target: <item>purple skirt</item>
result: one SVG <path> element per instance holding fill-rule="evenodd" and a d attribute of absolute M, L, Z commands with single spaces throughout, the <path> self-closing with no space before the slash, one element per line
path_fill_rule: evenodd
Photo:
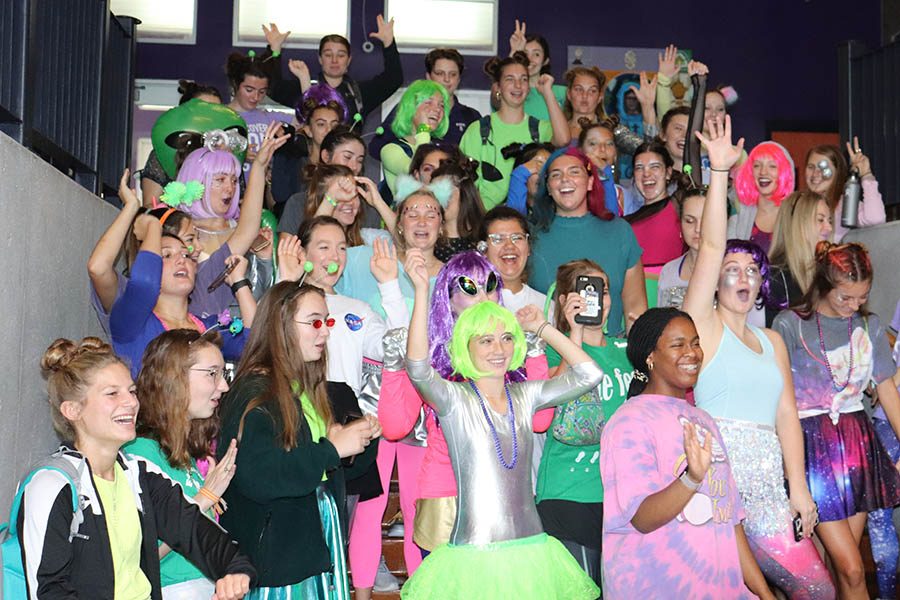
<path fill-rule="evenodd" d="M 900 502 L 900 476 L 876 435 L 865 412 L 861 411 L 841 414 L 838 424 L 834 425 L 827 414 L 804 418 L 800 420 L 804 438 L 807 480 L 812 497 L 818 506 L 819 517 L 822 522 L 844 520 L 858 513 L 897 506 Z"/>

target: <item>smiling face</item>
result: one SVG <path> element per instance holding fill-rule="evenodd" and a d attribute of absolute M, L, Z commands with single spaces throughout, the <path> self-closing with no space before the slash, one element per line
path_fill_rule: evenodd
<path fill-rule="evenodd" d="M 324 322 L 328 317 L 328 310 L 324 298 L 315 293 L 306 293 L 299 301 L 293 316 L 295 340 L 304 361 L 309 362 L 318 361 L 323 355 L 325 351 L 327 340 L 330 334 L 330 329 Z M 315 328 L 311 323 L 318 321 L 324 321 L 320 328 Z"/>
<path fill-rule="evenodd" d="M 358 176 L 362 173 L 365 161 L 365 147 L 357 140 L 350 140 L 335 147 L 333 153 L 329 153 L 323 149 L 322 154 L 323 162 L 327 164 L 334 164 L 346 166 L 352 170 L 354 175 Z"/>
<path fill-rule="evenodd" d="M 190 397 L 188 408 L 188 415 L 190 419 L 205 419 L 212 416 L 222 396 L 229 388 L 224 376 L 225 361 L 219 348 L 212 344 L 204 344 L 194 355 L 194 363 L 190 365 L 189 375 Z"/>
<path fill-rule="evenodd" d="M 560 155 L 550 165 L 547 172 L 547 188 L 556 206 L 556 215 L 571 217 L 581 216 L 587 213 L 587 193 L 592 187 L 593 182 L 589 175 L 585 166 L 576 156 Z"/>
<path fill-rule="evenodd" d="M 600 159 L 601 163 L 597 168 L 604 168 L 607 166 L 615 164 L 617 160 L 617 151 L 613 133 L 604 127 L 592 127 L 585 135 L 584 143 L 581 148 L 584 153 L 596 159 Z"/>
<path fill-rule="evenodd" d="M 91 383 L 86 390 L 84 398 L 80 401 L 75 400 L 63 402 L 61 408 L 62 413 L 71 423 L 76 432 L 76 443 L 81 444 L 89 443 L 93 446 L 113 446 L 117 448 L 135 437 L 135 426 L 139 408 L 139 404 L 135 392 L 135 386 L 128 369 L 122 363 L 114 363 L 97 370 Z"/>
<path fill-rule="evenodd" d="M 160 293 L 186 297 L 190 294 L 194 287 L 196 271 L 196 263 L 191 258 L 185 246 L 181 241 L 167 235 L 162 237 L 161 243 L 162 271 Z"/>
<path fill-rule="evenodd" d="M 543 49 L 540 43 L 536 41 L 531 41 L 526 43 L 525 48 L 525 52 L 529 59 L 528 74 L 533 77 L 538 77 L 541 73 L 541 69 L 550 62 L 546 57 Z"/>
<path fill-rule="evenodd" d="M 435 61 L 431 72 L 427 73 L 426 77 L 431 80 L 441 84 L 447 90 L 448 94 L 452 96 L 458 88 L 460 81 L 460 72 L 457 63 L 450 59 L 440 58 Z"/>
<path fill-rule="evenodd" d="M 529 80 L 528 76 L 529 72 L 525 67 L 517 63 L 513 63 L 504 67 L 500 76 L 499 89 L 501 102 L 509 107 L 516 108 L 523 106 L 529 90 Z"/>
<path fill-rule="evenodd" d="M 513 334 L 505 330 L 504 325 L 499 322 L 492 332 L 484 335 L 472 337 L 469 341 L 468 346 L 471 361 L 476 370 L 489 376 L 504 378 L 507 371 L 515 350 L 515 342 Z"/>
<path fill-rule="evenodd" d="M 814 234 L 811 238 L 813 251 L 817 242 L 825 240 L 830 240 L 833 229 L 833 216 L 824 198 L 817 201 L 814 217 L 814 221 L 811 227 Z"/>
<path fill-rule="evenodd" d="M 326 224 L 315 227 L 304 250 L 306 254 L 306 259 L 313 264 L 313 270 L 309 275 L 309 282 L 331 292 L 341 276 L 346 264 L 346 254 L 347 244 L 346 235 L 343 229 L 332 224 Z M 333 263 L 339 267 L 336 272 L 329 274 L 328 266 Z"/>
<path fill-rule="evenodd" d="M 572 106 L 573 112 L 573 116 L 593 116 L 601 99 L 601 90 L 600 85 L 596 78 L 586 75 L 580 74 L 575 76 L 571 86 L 567 92 L 567 96 Z"/>
<path fill-rule="evenodd" d="M 441 93 L 436 93 L 417 105 L 413 123 L 426 124 L 434 131 L 439 127 L 444 116 L 444 102 Z"/>
<path fill-rule="evenodd" d="M 834 182 L 833 178 L 836 171 L 836 167 L 828 157 L 822 154 L 816 153 L 811 153 L 805 169 L 805 177 L 807 186 L 809 190 L 821 195 L 827 195 Z M 826 178 L 822 170 L 830 170 L 830 176 Z M 824 169 L 820 167 L 820 163 L 824 164 Z"/>
<path fill-rule="evenodd" d="M 346 73 L 349 67 L 351 57 L 347 49 L 342 43 L 329 41 L 325 43 L 319 56 L 319 61 L 325 75 L 332 78 L 342 78 Z"/>
<path fill-rule="evenodd" d="M 423 250 L 432 250 L 437 242 L 443 223 L 440 204 L 433 197 L 423 194 L 414 194 L 406 199 L 400 216 L 399 223 L 406 248 L 417 248 Z"/>
<path fill-rule="evenodd" d="M 708 127 L 709 120 L 721 120 L 723 123 L 726 113 L 726 105 L 725 100 L 721 93 L 717 91 L 711 91 L 706 93 L 705 100 L 705 108 L 703 130 L 705 135 L 709 136 Z"/>
<path fill-rule="evenodd" d="M 241 83 L 235 91 L 234 100 L 238 105 L 242 112 L 250 111 L 256 109 L 258 104 L 264 100 L 266 96 L 269 83 L 268 79 L 250 75 L 246 75 Z"/>
<path fill-rule="evenodd" d="M 308 123 L 303 127 L 304 132 L 310 138 L 316 146 L 320 146 L 326 135 L 334 129 L 341 122 L 340 115 L 333 109 L 325 106 L 321 106 L 313 110 Z"/>
<path fill-rule="evenodd" d="M 348 227 L 353 225 L 359 213 L 360 207 L 360 201 L 358 193 L 355 186 L 349 186 L 346 190 L 339 186 L 333 196 L 333 200 L 337 203 L 332 216 L 339 221 L 343 226 Z M 325 190 L 331 185 L 333 178 L 324 182 Z M 346 177 L 342 174 L 339 174 L 334 177 Z M 323 196 L 322 202 L 326 202 Z"/>
<path fill-rule="evenodd" d="M 763 198 L 770 198 L 777 191 L 779 170 L 777 161 L 770 156 L 763 155 L 755 159 L 752 164 L 752 175 L 759 194 Z"/>
<path fill-rule="evenodd" d="M 685 139 L 688 126 L 688 115 L 677 114 L 672 116 L 668 123 L 666 128 L 660 137 L 665 144 L 666 149 L 672 157 L 682 157 L 684 153 Z"/>
<path fill-rule="evenodd" d="M 650 382 L 658 393 L 683 398 L 687 389 L 695 386 L 703 359 L 703 353 L 695 326 L 688 318 L 676 317 L 668 323 L 648 359 L 648 363 L 653 365 L 650 371 Z"/>
<path fill-rule="evenodd" d="M 840 282 L 818 302 L 816 309 L 824 315 L 829 317 L 850 318 L 867 302 L 871 288 L 871 280 L 852 282 L 854 281 L 845 280 Z"/>
<path fill-rule="evenodd" d="M 504 282 L 507 287 L 521 280 L 530 254 L 530 243 L 526 233 L 519 222 L 514 219 L 492 221 L 488 227 L 487 234 L 487 245 L 486 258 L 500 273 Z"/>
<path fill-rule="evenodd" d="M 687 246 L 695 251 L 699 250 L 700 240 L 700 225 L 705 199 L 703 196 L 696 195 L 687 197 L 682 206 L 682 213 L 680 222 L 682 238 Z"/>
<path fill-rule="evenodd" d="M 655 202 L 666 197 L 667 193 L 667 181 L 671 174 L 671 168 L 666 166 L 663 157 L 654 152 L 646 152 L 635 156 L 633 169 L 635 185 L 647 204 Z"/>
<path fill-rule="evenodd" d="M 759 266 L 750 254 L 743 252 L 734 252 L 725 255 L 720 273 L 717 291 L 717 299 L 720 306 L 732 312 L 739 314 L 746 314 L 753 310 L 762 284 L 762 278 Z"/>
<path fill-rule="evenodd" d="M 226 173 L 216 173 L 212 178 L 209 194 L 209 206 L 217 215 L 222 216 L 226 215 L 230 211 L 231 203 L 235 201 L 235 191 L 238 184 L 238 178 L 236 174 Z"/>
<path fill-rule="evenodd" d="M 430 183 L 431 181 L 432 172 L 440 166 L 441 161 L 448 160 L 450 155 L 440 150 L 435 150 L 426 155 L 420 168 L 413 173 L 413 176 L 422 183 Z"/>

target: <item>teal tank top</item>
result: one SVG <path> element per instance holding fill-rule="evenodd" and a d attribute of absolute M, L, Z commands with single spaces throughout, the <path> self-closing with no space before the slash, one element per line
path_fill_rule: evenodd
<path fill-rule="evenodd" d="M 728 327 L 724 326 L 721 342 L 713 358 L 702 371 L 694 390 L 695 405 L 714 417 L 746 421 L 775 427 L 777 409 L 785 382 L 775 359 L 774 348 L 765 333 L 758 328 L 748 324 L 747 326 L 760 342 L 762 353 L 756 353 L 745 345 Z"/>

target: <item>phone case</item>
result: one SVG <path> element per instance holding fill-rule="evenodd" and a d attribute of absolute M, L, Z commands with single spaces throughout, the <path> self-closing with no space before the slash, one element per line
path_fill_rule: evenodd
<path fill-rule="evenodd" d="M 602 303 L 605 285 L 603 279 L 599 277 L 583 275 L 576 278 L 576 292 L 580 294 L 586 301 L 585 309 L 580 313 L 575 316 L 575 322 L 584 325 L 600 325 L 602 322 L 602 317 L 603 307 Z"/>

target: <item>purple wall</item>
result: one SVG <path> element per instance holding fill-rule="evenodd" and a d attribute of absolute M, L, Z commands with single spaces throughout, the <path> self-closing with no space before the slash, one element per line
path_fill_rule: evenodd
<path fill-rule="evenodd" d="M 880 3 L 869 0 L 854 3 L 851 10 L 840 0 L 764 0 L 752 3 L 703 0 L 679 3 L 660 0 L 646 0 L 640 3 L 592 3 L 570 0 L 553 1 L 555 19 L 547 18 L 547 3 L 534 0 L 500 0 L 500 51 L 506 52 L 513 19 L 525 19 L 529 31 L 540 32 L 550 41 L 556 76 L 561 78 L 568 45 L 659 47 L 670 42 L 692 49 L 696 58 L 709 64 L 712 83 L 731 83 L 742 97 L 734 109 L 737 133 L 746 137 L 749 145 L 762 140 L 770 123 L 837 127 L 837 44 L 854 38 L 876 48 L 880 34 Z M 199 0 L 197 46 L 139 44 L 137 77 L 171 79 L 186 77 L 216 84 L 227 93 L 223 67 L 226 55 L 231 51 L 232 3 L 221 0 Z M 362 77 L 381 68 L 380 51 L 367 55 L 361 51 L 359 3 L 354 2 L 351 26 L 354 61 L 350 73 Z M 487 80 L 479 70 L 484 57 L 470 57 L 463 87 L 486 88 Z M 406 80 L 420 76 L 423 69 L 422 55 L 402 55 Z M 286 56 L 303 58 L 315 73 L 318 65 L 314 51 L 288 50 Z M 383 7 L 381 0 L 369 0 L 365 22 L 374 27 L 375 16 Z M 680 13 L 672 7 L 685 7 Z"/>

